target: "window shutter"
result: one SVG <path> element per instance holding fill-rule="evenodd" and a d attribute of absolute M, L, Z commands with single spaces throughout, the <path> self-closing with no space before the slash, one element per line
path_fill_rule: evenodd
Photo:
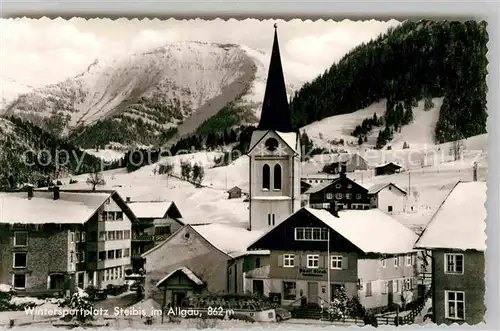
<path fill-rule="evenodd" d="M 279 254 L 278 257 L 278 266 L 281 267 L 283 266 L 283 260 L 284 256 L 281 254 Z"/>
<path fill-rule="evenodd" d="M 294 257 L 294 267 L 300 267 L 300 256 L 296 255 Z"/>
<path fill-rule="evenodd" d="M 324 268 L 325 266 L 325 262 L 326 256 L 321 256 L 320 254 L 318 262 L 318 267 L 320 268 Z"/>
<path fill-rule="evenodd" d="M 348 269 L 348 257 L 346 256 L 345 255 L 342 259 L 342 269 Z"/>
<path fill-rule="evenodd" d="M 301 262 L 300 266 L 303 267 L 307 267 L 307 256 L 305 255 L 301 255 Z"/>

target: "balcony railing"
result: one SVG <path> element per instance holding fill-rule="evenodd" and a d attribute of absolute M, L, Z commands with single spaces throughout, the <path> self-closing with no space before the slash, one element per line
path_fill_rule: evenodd
<path fill-rule="evenodd" d="M 132 237 L 132 241 L 135 242 L 154 242 L 163 241 L 167 239 L 170 235 L 170 234 L 153 235 L 149 234 L 133 234 Z"/>

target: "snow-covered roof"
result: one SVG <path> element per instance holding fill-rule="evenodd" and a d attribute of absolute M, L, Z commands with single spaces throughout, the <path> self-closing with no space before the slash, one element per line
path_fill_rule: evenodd
<path fill-rule="evenodd" d="M 172 203 L 171 201 L 166 201 L 162 202 L 132 202 L 128 203 L 129 207 L 136 216 L 138 218 L 163 218 L 166 214 L 170 207 L 171 207 Z"/>
<path fill-rule="evenodd" d="M 168 274 L 156 283 L 157 288 L 158 287 L 162 286 L 164 282 L 168 280 L 171 277 L 177 272 L 179 271 L 185 274 L 189 279 L 195 283 L 195 284 L 200 286 L 204 284 L 205 283 L 188 268 L 183 266 L 174 270 Z"/>
<path fill-rule="evenodd" d="M 339 218 L 335 217 L 328 211 L 304 207 L 307 211 L 366 253 L 395 254 L 401 254 L 413 251 L 413 246 L 418 236 L 411 230 L 380 210 L 379 209 L 359 210 L 344 210 L 338 212 Z"/>
<path fill-rule="evenodd" d="M 367 184 L 369 183 L 361 185 L 364 187 L 368 190 L 368 194 L 376 194 L 385 188 L 389 186 L 392 186 L 396 188 L 405 194 L 407 194 L 407 192 L 403 189 L 393 183 L 387 183 L 369 184 Z"/>
<path fill-rule="evenodd" d="M 377 168 L 386 167 L 384 166 L 392 165 L 390 164 L 397 166 L 395 167 L 403 168 L 403 166 L 395 162 L 385 162 L 387 163 L 382 163 L 374 166 Z"/>
<path fill-rule="evenodd" d="M 329 180 L 316 185 L 315 185 L 309 188 L 305 193 L 306 194 L 310 194 L 322 191 L 324 189 L 335 182 L 335 180 Z"/>
<path fill-rule="evenodd" d="M 297 139 L 297 133 L 293 132 L 282 132 L 271 130 L 267 130 L 263 131 L 253 131 L 249 147 L 249 151 L 251 151 L 270 131 L 275 132 L 277 136 L 283 140 L 293 151 L 298 152 Z"/>
<path fill-rule="evenodd" d="M 216 248 L 233 258 L 235 258 L 249 254 L 260 255 L 266 255 L 270 254 L 269 250 L 253 251 L 248 251 L 247 249 L 249 245 L 263 234 L 263 231 L 249 231 L 246 229 L 219 223 L 212 223 L 212 224 L 192 226 L 194 230 Z"/>
<path fill-rule="evenodd" d="M 436 248 L 459 249 L 464 250 L 471 249 L 481 251 L 486 249 L 486 221 L 487 212 L 485 207 L 487 186 L 485 182 L 459 182 L 451 191 L 431 219 L 426 228 L 416 243 L 414 247 L 431 249 Z"/>
<path fill-rule="evenodd" d="M 82 224 L 89 220 L 95 213 L 100 206 L 104 204 L 111 194 L 102 192 L 96 193 L 88 193 L 60 192 L 57 200 L 53 199 L 53 192 L 49 191 L 35 191 L 33 197 L 29 200 L 26 192 L 4 193 L 0 193 L 0 223 L 42 224 L 52 223 L 61 224 Z"/>

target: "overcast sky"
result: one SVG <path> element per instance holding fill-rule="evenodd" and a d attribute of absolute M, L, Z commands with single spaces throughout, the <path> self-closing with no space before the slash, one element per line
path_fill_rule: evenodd
<path fill-rule="evenodd" d="M 339 22 L 327 21 L 307 21 L 293 20 L 288 22 L 272 20 L 262 21 L 251 19 L 242 21 L 232 20 L 227 21 L 219 20 L 211 21 L 197 20 L 183 21 L 171 20 L 163 21 L 157 20 L 139 21 L 99 19 L 88 20 L 80 19 L 64 20 L 34 19 L 0 19 L 0 74 L 23 84 L 38 86 L 42 84 L 55 83 L 78 74 L 97 58 L 103 60 L 163 45 L 170 42 L 194 40 L 198 41 L 241 44 L 263 52 L 269 52 L 272 44 L 273 24 L 277 22 L 281 50 L 284 61 L 298 64 L 289 70 L 303 71 L 297 74 L 306 77 L 313 77 L 322 72 L 352 48 L 383 33 L 391 26 L 398 25 L 397 21 L 381 22 L 372 20 L 360 22 L 346 21 Z"/>

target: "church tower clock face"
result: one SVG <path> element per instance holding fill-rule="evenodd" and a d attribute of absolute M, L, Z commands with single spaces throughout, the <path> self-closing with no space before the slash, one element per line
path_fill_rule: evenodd
<path fill-rule="evenodd" d="M 266 140 L 265 145 L 266 149 L 272 152 L 276 150 L 278 147 L 279 143 L 277 139 L 273 138 L 270 138 Z"/>

